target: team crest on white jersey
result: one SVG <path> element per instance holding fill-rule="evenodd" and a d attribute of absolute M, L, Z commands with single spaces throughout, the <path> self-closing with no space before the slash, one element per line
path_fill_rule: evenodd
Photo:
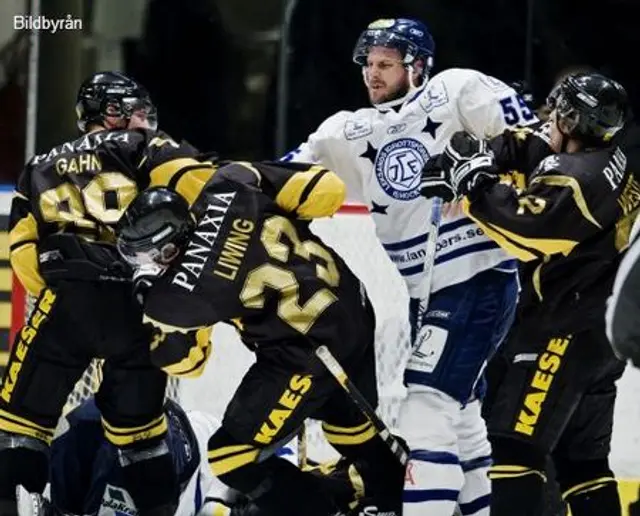
<path fill-rule="evenodd" d="M 422 168 L 429 158 L 429 154 L 426 148 L 420 141 L 410 138 L 403 138 L 388 143 L 379 150 L 376 156 L 374 167 L 377 179 L 381 187 L 387 195 L 397 200 L 406 201 L 419 197 L 419 188 Z"/>
<path fill-rule="evenodd" d="M 424 94 L 420 95 L 418 102 L 427 115 L 435 108 L 445 105 L 449 102 L 449 97 L 444 82 L 441 80 L 435 80 L 428 83 Z"/>
<path fill-rule="evenodd" d="M 365 120 L 347 120 L 345 124 L 344 130 L 345 140 L 354 140 L 362 138 L 369 135 L 373 133 L 373 128 L 370 122 Z"/>

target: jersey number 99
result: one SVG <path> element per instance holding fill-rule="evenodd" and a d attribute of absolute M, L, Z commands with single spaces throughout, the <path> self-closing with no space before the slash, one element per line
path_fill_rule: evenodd
<path fill-rule="evenodd" d="M 137 195 L 138 189 L 134 181 L 120 172 L 100 172 L 85 186 L 81 188 L 72 183 L 65 182 L 42 193 L 39 200 L 39 207 L 44 221 L 50 223 L 70 223 L 81 227 L 92 228 L 96 227 L 96 222 L 104 224 L 113 224 L 117 222 L 128 205 Z"/>

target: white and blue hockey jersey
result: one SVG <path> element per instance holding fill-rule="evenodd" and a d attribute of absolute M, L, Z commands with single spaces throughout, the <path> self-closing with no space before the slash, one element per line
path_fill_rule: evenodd
<path fill-rule="evenodd" d="M 68 414 L 63 421 L 61 434 L 53 441 L 50 499 L 58 508 L 66 511 L 81 506 L 84 514 L 94 514 L 98 516 L 136 516 L 138 512 L 129 493 L 122 486 L 121 472 L 114 447 L 104 439 L 99 413 L 93 401 L 89 400 Z M 183 516 L 201 516 L 205 515 L 228 516 L 231 510 L 228 506 L 231 494 L 229 488 L 213 475 L 208 463 L 207 448 L 209 437 L 221 427 L 219 421 L 210 414 L 192 410 L 177 417 L 168 416 L 168 444 L 173 453 L 177 473 L 183 484 L 177 514 Z"/>
<path fill-rule="evenodd" d="M 474 70 L 464 69 L 449 69 L 438 74 L 410 95 L 399 108 L 364 108 L 355 112 L 341 111 L 330 117 L 297 149 L 285 156 L 283 160 L 320 163 L 338 174 L 347 183 L 348 201 L 366 203 L 375 222 L 377 237 L 406 282 L 411 298 L 423 298 L 425 294 L 423 277 L 432 201 L 422 198 L 419 193 L 422 168 L 428 158 L 442 152 L 455 131 L 465 130 L 480 138 L 488 138 L 499 134 L 508 126 L 531 124 L 537 119 L 519 95 L 503 82 Z M 495 267 L 510 258 L 476 225 L 461 213 L 442 217 L 437 247 L 431 292 L 466 281 L 478 273 Z"/>

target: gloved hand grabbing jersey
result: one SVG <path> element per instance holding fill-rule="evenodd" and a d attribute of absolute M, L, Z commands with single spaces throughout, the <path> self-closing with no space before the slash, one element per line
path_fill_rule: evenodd
<path fill-rule="evenodd" d="M 499 179 L 492 152 L 488 147 L 487 143 L 463 131 L 455 132 L 442 154 L 430 158 L 425 165 L 422 172 L 421 195 L 428 198 L 433 197 L 439 197 L 445 202 L 450 202 L 463 196 L 470 196 L 481 185 L 489 181 L 493 182 Z"/>

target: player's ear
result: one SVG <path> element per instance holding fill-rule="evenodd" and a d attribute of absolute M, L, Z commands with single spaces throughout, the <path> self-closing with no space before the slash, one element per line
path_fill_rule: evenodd
<path fill-rule="evenodd" d="M 413 66 L 413 72 L 412 83 L 415 84 L 420 85 L 422 81 L 424 75 L 425 69 L 426 64 L 424 58 L 416 58 L 413 63 L 412 68 Z"/>

